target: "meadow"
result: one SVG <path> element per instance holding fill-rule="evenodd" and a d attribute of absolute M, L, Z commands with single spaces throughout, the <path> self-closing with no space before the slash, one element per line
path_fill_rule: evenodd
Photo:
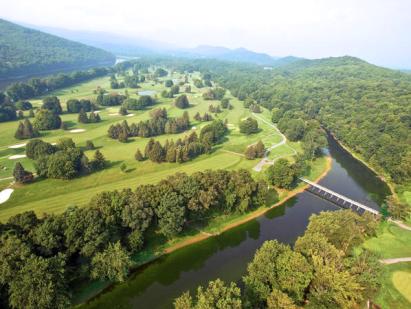
<path fill-rule="evenodd" d="M 270 112 L 264 109 L 257 119 L 261 132 L 247 136 L 239 132 L 238 124 L 241 119 L 253 116 L 249 109 L 243 108 L 243 103 L 229 94 L 226 94 L 234 108 L 218 114 L 213 114 L 213 118 L 227 119 L 229 132 L 224 142 L 214 148 L 211 154 L 205 154 L 187 163 L 154 163 L 150 161 L 138 162 L 133 158 L 138 147 L 143 152 L 149 138 L 132 137 L 127 144 L 108 138 L 107 131 L 110 125 L 127 120 L 129 124 L 150 118 L 150 111 L 154 108 L 166 108 L 169 116 L 181 116 L 184 111 L 173 106 L 174 99 L 160 97 L 161 91 L 165 89 L 164 79 L 183 80 L 183 75 L 174 73 L 160 80 L 159 84 L 149 80 L 140 84 L 140 89 L 127 89 L 110 90 L 109 77 L 100 78 L 48 94 L 58 96 L 64 110 L 67 100 L 74 98 L 86 98 L 94 100 L 97 96 L 92 92 L 98 87 L 124 94 L 126 90 L 131 97 L 137 97 L 139 91 L 156 91 L 157 104 L 149 109 L 141 111 L 129 111 L 130 115 L 125 116 L 117 115 L 119 107 L 100 108 L 101 123 L 83 124 L 77 122 L 77 114 L 63 114 L 62 119 L 68 126 L 67 130 L 42 131 L 40 138 L 53 144 L 63 137 L 70 137 L 79 146 L 84 146 L 89 139 L 110 162 L 108 167 L 101 171 L 69 180 L 39 179 L 28 185 L 13 185 L 14 192 L 8 201 L 0 205 L 0 221 L 4 221 L 11 216 L 24 211 L 33 210 L 39 215 L 46 213 L 60 213 L 71 205 L 85 206 L 94 195 L 105 190 L 116 190 L 129 187 L 134 188 L 139 184 L 155 183 L 164 178 L 177 172 L 184 172 L 189 174 L 206 169 L 235 169 L 244 168 L 251 171 L 255 177 L 263 177 L 263 172 L 256 172 L 252 169 L 260 160 L 246 160 L 243 154 L 247 146 L 261 139 L 267 147 L 280 142 L 282 137 L 271 127 L 266 122 L 270 123 Z M 27 170 L 34 171 L 33 161 L 26 158 L 11 161 L 10 156 L 25 153 L 25 147 L 9 148 L 10 146 L 24 144 L 28 140 L 18 140 L 13 137 L 19 121 L 0 123 L 0 189 L 10 186 L 13 166 L 19 160 Z M 207 101 L 202 98 L 202 94 L 207 88 L 198 89 L 192 84 L 193 79 L 199 77 L 198 73 L 192 73 L 189 79 L 192 91 L 187 94 L 190 104 L 188 111 L 193 130 L 200 131 L 205 124 L 192 119 L 197 112 L 201 114 L 207 112 L 210 104 L 218 105 L 219 101 Z M 270 154 L 270 158 L 291 157 L 294 153 L 294 149 L 301 151 L 299 143 L 286 143 L 286 144 L 276 148 Z M 155 136 L 160 142 L 185 136 L 189 131 L 179 134 Z M 41 97 L 29 101 L 36 107 L 41 106 Z M 126 172 L 121 171 L 119 166 L 124 163 L 127 167 Z M 90 160 L 94 151 L 85 151 Z M 71 133 L 75 129 L 85 129 L 80 133 Z"/>

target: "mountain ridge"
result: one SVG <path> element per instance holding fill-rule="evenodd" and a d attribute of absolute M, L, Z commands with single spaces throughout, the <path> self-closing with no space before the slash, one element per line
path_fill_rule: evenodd
<path fill-rule="evenodd" d="M 13 78 L 21 75 L 36 74 L 40 74 L 44 72 L 72 67 L 80 68 L 82 66 L 114 64 L 115 60 L 114 55 L 104 50 L 66 39 L 41 31 L 16 24 L 0 18 L 0 78 Z"/>

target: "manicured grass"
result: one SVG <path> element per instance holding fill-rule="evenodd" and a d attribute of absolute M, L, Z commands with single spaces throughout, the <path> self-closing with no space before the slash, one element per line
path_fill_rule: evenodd
<path fill-rule="evenodd" d="M 374 300 L 374 302 L 381 306 L 383 308 L 392 309 L 390 308 L 401 309 L 407 309 L 411 307 L 411 301 L 410 297 L 411 293 L 410 289 L 411 285 L 411 268 L 410 263 L 401 263 L 397 264 L 387 265 L 383 267 L 385 271 L 381 279 L 382 287 Z"/>
<path fill-rule="evenodd" d="M 377 233 L 377 237 L 374 237 L 368 240 L 364 243 L 364 247 L 370 250 L 379 254 L 383 258 L 392 258 L 407 257 L 411 256 L 411 231 L 406 231 L 397 226 L 389 222 L 385 222 L 381 224 Z"/>
<path fill-rule="evenodd" d="M 249 110 L 244 108 L 242 102 L 227 94 L 234 108 L 213 116 L 227 121 L 230 131 L 223 143 L 215 147 L 213 153 L 201 156 L 185 164 L 171 163 L 156 164 L 149 161 L 138 162 L 133 158 L 137 148 L 144 151 L 148 138 L 131 138 L 129 142 L 124 144 L 107 137 L 107 131 L 110 125 L 126 120 L 130 124 L 142 120 L 149 119 L 150 110 L 138 111 L 128 111 L 135 115 L 131 117 L 109 115 L 117 112 L 119 107 L 101 108 L 100 113 L 103 122 L 92 124 L 78 124 L 77 119 L 77 114 L 63 114 L 62 118 L 69 126 L 68 131 L 58 130 L 42 132 L 41 138 L 51 143 L 57 142 L 60 137 L 71 137 L 78 146 L 85 146 L 86 140 L 91 140 L 110 162 L 110 166 L 105 170 L 68 181 L 51 179 L 38 180 L 28 185 L 15 187 L 15 191 L 7 202 L 0 205 L 0 221 L 4 221 L 11 216 L 22 211 L 34 210 L 39 216 L 46 212 L 60 213 L 71 205 L 85 206 L 92 197 L 101 191 L 119 189 L 129 187 L 133 188 L 141 184 L 154 183 L 177 172 L 185 172 L 189 174 L 207 169 L 235 169 L 244 168 L 250 170 L 257 177 L 263 177 L 262 173 L 257 173 L 251 170 L 257 164 L 258 160 L 246 160 L 242 155 L 247 146 L 256 142 L 261 139 L 267 146 L 277 143 L 282 139 L 273 129 L 263 122 L 259 121 L 261 129 L 259 133 L 248 136 L 240 133 L 238 129 L 238 123 L 242 118 L 252 116 Z M 17 127 L 18 121 L 0 123 L 0 179 L 11 176 L 15 162 L 20 161 L 26 169 L 34 171 L 33 161 L 27 158 L 9 161 L 8 157 L 15 154 L 24 154 L 25 148 L 10 149 L 9 146 L 28 142 L 14 139 L 14 133 Z M 72 98 L 88 98 L 93 99 L 97 96 L 92 92 L 99 86 L 110 91 L 125 93 L 125 89 L 115 90 L 109 90 L 109 77 L 103 77 L 51 93 L 58 96 L 64 110 L 66 101 Z M 197 123 L 193 118 L 196 112 L 202 114 L 207 112 L 210 104 L 218 105 L 219 101 L 204 101 L 201 95 L 206 89 L 198 89 L 192 85 L 192 93 L 187 94 L 191 105 L 188 109 L 192 125 L 198 133 L 206 123 Z M 184 111 L 175 107 L 172 99 L 160 98 L 159 93 L 165 89 L 164 84 L 154 84 L 149 80 L 138 89 L 127 89 L 130 96 L 137 97 L 136 91 L 155 90 L 158 94 L 157 99 L 158 103 L 155 107 L 166 108 L 170 117 L 181 116 Z M 171 138 L 175 140 L 189 133 L 185 132 L 181 134 L 159 136 L 154 138 L 162 142 Z M 288 155 L 289 147 L 281 146 L 274 150 L 271 155 L 276 156 Z M 260 116 L 270 121 L 270 111 L 264 110 Z M 122 173 L 118 167 L 124 162 L 127 166 L 127 173 Z M 6 187 L 11 180 L 0 180 L 0 188 Z M 41 98 L 30 100 L 35 106 L 41 106 Z M 69 133 L 73 129 L 85 129 L 84 133 Z M 87 151 L 86 155 L 91 159 L 94 151 Z M 172 78 L 183 78 L 178 74 L 174 73 Z M 185 90 L 183 85 L 180 90 Z"/>
<path fill-rule="evenodd" d="M 384 265 L 384 274 L 381 281 L 382 286 L 374 301 L 384 308 L 411 308 L 411 263 L 404 262 L 399 264 Z M 364 247 L 378 254 L 383 258 L 388 258 L 411 257 L 411 232 L 403 229 L 389 222 L 383 222 L 380 226 L 376 237 L 369 239 L 364 243 Z M 403 200 L 402 193 L 399 198 Z"/>
<path fill-rule="evenodd" d="M 396 271 L 393 273 L 392 280 L 394 286 L 402 295 L 404 297 L 408 300 L 409 303 L 411 303 L 411 283 L 410 285 L 411 279 L 411 272 L 407 270 L 403 271 Z"/>

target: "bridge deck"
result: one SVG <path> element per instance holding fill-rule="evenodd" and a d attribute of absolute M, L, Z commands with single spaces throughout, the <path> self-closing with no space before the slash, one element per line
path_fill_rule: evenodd
<path fill-rule="evenodd" d="M 298 178 L 302 181 L 316 188 L 336 197 L 357 207 L 376 215 L 380 215 L 379 211 L 376 210 L 360 203 L 353 200 L 345 196 L 335 192 L 331 190 L 320 185 L 310 181 L 310 180 L 303 178 Z"/>

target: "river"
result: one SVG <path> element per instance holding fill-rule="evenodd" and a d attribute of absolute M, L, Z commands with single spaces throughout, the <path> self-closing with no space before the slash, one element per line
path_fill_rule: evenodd
<path fill-rule="evenodd" d="M 198 285 L 204 285 L 210 280 L 220 278 L 226 281 L 234 281 L 239 282 L 246 271 L 247 265 L 251 260 L 255 252 L 266 240 L 275 239 L 286 243 L 293 244 L 297 237 L 304 233 L 310 216 L 325 210 L 337 210 L 337 206 L 318 197 L 308 192 L 302 192 L 282 205 L 271 210 L 264 215 L 219 235 L 181 249 L 160 258 L 140 268 L 123 284 L 115 285 L 85 306 L 91 308 L 172 308 L 172 300 L 187 290 L 194 291 Z M 329 173 L 319 183 L 324 186 L 371 207 L 377 209 L 389 192 L 389 188 L 371 171 L 342 148 L 330 137 L 328 150 L 332 160 L 332 167 Z"/>

